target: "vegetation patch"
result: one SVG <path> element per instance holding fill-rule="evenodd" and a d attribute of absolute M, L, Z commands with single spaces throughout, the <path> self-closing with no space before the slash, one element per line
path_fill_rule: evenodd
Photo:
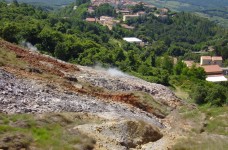
<path fill-rule="evenodd" d="M 0 47 L 0 66 L 9 66 L 9 65 L 13 67 L 25 68 L 28 65 L 25 62 L 18 59 L 16 54 L 15 53 L 5 49 L 6 48 Z"/>
<path fill-rule="evenodd" d="M 51 114 L 37 115 L 21 114 L 17 114 L 11 115 L 1 114 L 0 121 L 0 148 L 7 149 L 29 148 L 31 147 L 35 148 L 50 149 L 50 148 L 55 149 L 73 149 L 76 145 L 80 149 L 92 149 L 95 142 L 94 140 L 86 136 L 76 132 L 72 132 L 71 130 L 74 126 L 91 122 L 100 123 L 99 118 L 95 118 L 91 119 L 91 118 L 85 115 L 74 113 L 64 113 L 62 114 Z"/>

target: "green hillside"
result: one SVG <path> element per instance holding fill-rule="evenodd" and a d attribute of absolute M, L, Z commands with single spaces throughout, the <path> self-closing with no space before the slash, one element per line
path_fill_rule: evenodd
<path fill-rule="evenodd" d="M 16 0 L 20 3 L 26 3 L 31 4 L 36 6 L 40 6 L 54 8 L 58 8 L 69 4 L 75 2 L 75 0 Z M 8 2 L 12 2 L 12 0 L 5 0 Z"/>
<path fill-rule="evenodd" d="M 202 1 L 194 0 L 151 0 L 145 0 L 143 1 L 148 2 L 153 4 L 159 7 L 167 7 L 175 11 L 183 11 L 194 12 L 199 15 L 203 17 L 208 18 L 212 21 L 226 27 L 228 27 L 228 1 L 226 0 L 200 0 Z"/>
<path fill-rule="evenodd" d="M 205 74 L 203 68 L 189 68 L 181 62 L 182 59 L 199 61 L 200 56 L 191 52 L 195 51 L 206 50 L 212 46 L 216 50 L 212 52 L 208 52 L 208 55 L 222 56 L 226 66 L 228 63 L 228 54 L 227 50 L 228 46 L 228 31 L 220 27 L 206 19 L 187 13 L 177 13 L 174 15 L 170 14 L 165 21 L 154 16 L 153 12 L 149 13 L 144 16 L 127 21 L 126 24 L 134 26 L 135 30 L 128 30 L 117 24 L 112 30 L 98 23 L 87 23 L 84 19 L 93 15 L 87 13 L 88 4 L 81 4 L 75 11 L 74 3 L 59 10 L 48 12 L 38 8 L 28 5 L 15 3 L 10 5 L 0 1 L 0 37 L 7 41 L 19 44 L 26 41 L 37 47 L 39 51 L 69 62 L 89 66 L 93 66 L 97 64 L 101 64 L 105 67 L 115 67 L 130 74 L 137 76 L 145 80 L 169 86 L 179 86 L 190 92 L 192 97 L 200 104 L 208 103 L 219 106 L 227 103 L 227 90 L 225 90 L 226 84 L 212 84 L 205 81 Z M 143 47 L 138 45 L 125 42 L 122 37 L 137 37 L 143 40 L 147 45 Z M 101 13 L 105 9 L 114 9 L 108 5 L 98 7 Z M 176 65 L 172 61 L 173 56 L 179 60 Z M 198 89 L 203 90 L 206 95 L 201 95 Z"/>

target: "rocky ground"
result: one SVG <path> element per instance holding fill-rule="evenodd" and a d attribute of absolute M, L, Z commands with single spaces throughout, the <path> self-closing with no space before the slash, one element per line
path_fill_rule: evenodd
<path fill-rule="evenodd" d="M 150 95 L 152 100 L 159 104 L 164 106 L 169 111 L 175 110 L 178 106 L 182 105 L 182 101 L 173 94 L 173 92 L 166 87 L 161 85 L 147 82 L 137 78 L 122 73 L 117 70 L 113 70 L 72 65 L 53 58 L 51 57 L 27 50 L 4 41 L 0 41 L 2 49 L 15 53 L 15 58 L 26 64 L 25 67 L 20 67 L 16 64 L 12 65 L 7 63 L 0 68 L 0 112 L 7 114 L 22 114 L 26 113 L 37 114 L 53 113 L 74 112 L 79 112 L 93 115 L 106 120 L 106 122 L 99 124 L 85 124 L 74 127 L 68 130 L 75 130 L 91 137 L 96 140 L 95 149 L 149 149 L 153 146 L 153 149 L 168 149 L 173 140 L 172 134 L 166 131 L 170 129 L 170 125 L 164 115 L 156 114 L 153 106 L 148 106 L 137 100 L 140 99 L 132 94 L 137 91 Z"/>

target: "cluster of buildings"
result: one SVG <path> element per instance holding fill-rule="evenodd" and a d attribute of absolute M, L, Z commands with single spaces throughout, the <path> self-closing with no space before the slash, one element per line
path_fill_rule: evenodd
<path fill-rule="evenodd" d="M 227 78 L 223 75 L 228 75 L 228 68 L 224 68 L 222 67 L 223 63 L 223 60 L 221 56 L 201 56 L 200 60 L 200 64 L 197 64 L 193 61 L 184 61 L 184 63 L 188 66 L 186 67 L 190 67 L 194 64 L 198 67 L 202 67 L 204 70 L 207 76 L 206 80 L 212 82 L 220 82 L 227 81 Z"/>
<path fill-rule="evenodd" d="M 107 3 L 115 7 L 122 6 L 133 6 L 139 3 L 137 2 L 136 2 L 129 0 L 91 0 L 92 6 L 100 6 L 102 4 Z"/>
<path fill-rule="evenodd" d="M 85 20 L 88 22 L 94 23 L 98 23 L 104 26 L 107 26 L 111 31 L 113 27 L 116 26 L 117 23 L 120 23 L 120 21 L 115 19 L 115 18 L 108 16 L 102 16 L 99 18 L 86 18 Z"/>
<path fill-rule="evenodd" d="M 122 20 L 116 20 L 115 18 L 107 16 L 102 16 L 99 18 L 86 18 L 85 20 L 89 22 L 94 22 L 99 23 L 103 25 L 108 27 L 111 31 L 116 24 L 121 22 L 125 22 L 130 19 L 135 18 L 139 18 L 137 17 L 143 16 L 147 14 L 145 11 L 139 11 L 135 13 L 134 14 L 132 10 L 128 6 L 142 5 L 152 11 L 158 10 L 153 14 L 156 16 L 163 19 L 168 18 L 168 14 L 169 10 L 168 8 L 164 8 L 158 9 L 153 5 L 142 2 L 136 2 L 129 0 L 92 0 L 90 5 L 87 10 L 88 13 L 91 14 L 95 12 L 96 7 L 101 6 L 99 5 L 107 3 L 109 4 L 113 6 L 114 6 L 116 13 L 122 15 Z M 134 28 L 133 26 L 129 26 L 125 24 L 121 24 L 122 27 L 131 30 L 135 29 Z"/>

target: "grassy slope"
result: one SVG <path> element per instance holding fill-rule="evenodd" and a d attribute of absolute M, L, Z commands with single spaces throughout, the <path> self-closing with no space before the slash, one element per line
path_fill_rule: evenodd
<path fill-rule="evenodd" d="M 179 110 L 179 112 L 181 116 L 181 120 L 186 120 L 184 121 L 186 124 L 190 124 L 190 132 L 187 132 L 187 139 L 186 137 L 179 140 L 179 142 L 174 145 L 173 149 L 177 149 L 178 150 L 182 149 L 191 150 L 199 149 L 204 150 L 213 150 L 215 149 L 224 150 L 228 149 L 228 144 L 227 146 L 228 138 L 228 106 L 220 107 L 210 107 L 206 105 L 204 106 L 200 106 L 195 109 L 190 110 L 184 106 Z M 192 101 L 194 100 L 190 99 L 188 94 L 180 88 L 176 86 L 175 94 L 180 97 L 184 100 L 190 103 L 194 102 Z"/>
<path fill-rule="evenodd" d="M 18 114 L 10 115 L 0 114 L 0 148 L 9 147 L 14 149 L 21 148 L 27 148 L 27 147 L 47 149 L 72 149 L 76 144 L 79 149 L 91 149 L 95 141 L 88 137 L 80 134 L 76 132 L 72 132 L 70 129 L 77 125 L 93 122 L 95 120 L 89 119 L 85 120 L 85 119 L 82 120 L 79 114 L 74 113 L 65 113 L 60 114 L 52 114 L 40 115 Z M 7 143 L 6 139 L 10 139 Z"/>

